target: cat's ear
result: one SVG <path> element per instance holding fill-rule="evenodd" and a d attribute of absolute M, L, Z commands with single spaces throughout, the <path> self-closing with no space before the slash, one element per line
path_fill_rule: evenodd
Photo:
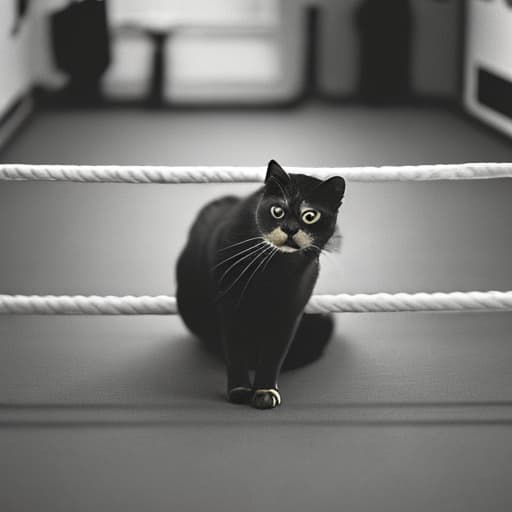
<path fill-rule="evenodd" d="M 324 181 L 317 187 L 313 191 L 310 196 L 310 199 L 327 205 L 334 210 L 338 210 L 341 205 L 344 196 L 345 188 L 345 180 L 339 176 L 335 176 Z"/>
<path fill-rule="evenodd" d="M 268 164 L 267 171 L 265 179 L 265 185 L 268 191 L 277 189 L 277 193 L 280 195 L 282 193 L 282 189 L 287 185 L 290 180 L 289 176 L 286 172 L 275 160 L 271 160 Z"/>

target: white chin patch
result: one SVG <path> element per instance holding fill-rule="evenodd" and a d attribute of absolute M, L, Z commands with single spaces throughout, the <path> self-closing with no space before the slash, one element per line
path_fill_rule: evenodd
<path fill-rule="evenodd" d="M 297 251 L 301 249 L 299 249 L 284 245 L 280 246 L 276 246 L 276 248 L 280 251 L 284 253 L 292 253 Z"/>

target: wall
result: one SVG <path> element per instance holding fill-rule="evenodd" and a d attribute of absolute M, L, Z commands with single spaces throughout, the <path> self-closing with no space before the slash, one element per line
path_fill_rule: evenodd
<path fill-rule="evenodd" d="M 28 61 L 29 57 L 29 28 L 26 24 L 22 25 L 17 35 L 13 37 L 11 33 L 15 20 L 15 15 L 14 2 L 10 2 L 2 1 L 0 5 L 0 110 L 0 116 L 4 115 L 9 108 L 27 92 L 31 84 L 31 79 Z"/>
<path fill-rule="evenodd" d="M 192 35 L 188 41 L 185 35 L 174 48 L 175 53 L 169 52 L 171 63 L 177 64 L 174 69 L 176 73 L 182 79 L 169 80 L 168 96 L 172 99 L 187 101 L 196 98 L 200 101 L 212 97 L 221 102 L 239 101 L 248 102 L 262 102 L 285 101 L 295 98 L 301 91 L 303 71 L 303 49 L 304 45 L 303 30 L 305 20 L 303 11 L 295 1 L 283 0 L 277 4 L 274 19 L 267 20 L 259 27 L 244 34 L 213 37 L 210 41 L 210 52 L 213 60 L 213 54 L 216 50 L 221 58 L 219 65 L 226 68 L 225 78 L 221 80 L 207 79 L 207 75 L 196 81 L 192 80 L 191 65 L 187 66 L 182 58 L 180 67 L 177 52 L 181 51 L 183 56 L 198 39 Z M 193 59 L 191 51 L 189 60 Z M 231 52 L 227 49 L 232 45 Z M 206 73 L 204 68 L 200 73 Z"/>

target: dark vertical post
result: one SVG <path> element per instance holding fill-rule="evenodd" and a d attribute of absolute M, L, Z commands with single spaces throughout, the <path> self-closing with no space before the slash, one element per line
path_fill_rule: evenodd
<path fill-rule="evenodd" d="M 156 108 L 162 106 L 164 102 L 164 89 L 166 56 L 165 55 L 165 46 L 169 35 L 167 32 L 155 31 L 150 30 L 147 33 L 151 40 L 153 45 L 152 70 L 147 97 L 147 104 L 149 107 Z"/>
<path fill-rule="evenodd" d="M 457 93 L 457 99 L 459 103 L 459 106 L 464 107 L 465 83 L 466 57 L 467 37 L 468 12 L 466 0 L 458 0 L 459 16 L 458 52 L 458 60 Z"/>
<path fill-rule="evenodd" d="M 57 67 L 70 77 L 64 95 L 65 99 L 73 103 L 91 104 L 101 100 L 101 94 L 100 83 L 101 77 L 110 64 L 111 55 L 110 50 L 110 37 L 106 14 L 106 1 L 85 0 L 73 3 L 51 16 L 52 42 L 55 62 Z"/>
<path fill-rule="evenodd" d="M 384 103 L 404 101 L 410 97 L 411 88 L 412 15 L 409 0 L 365 0 L 357 11 L 356 16 L 356 21 L 359 34 L 359 94 L 363 100 L 374 103 Z"/>
<path fill-rule="evenodd" d="M 13 36 L 17 34 L 26 15 L 29 8 L 29 0 L 15 0 L 16 12 L 16 18 L 13 26 L 11 30 L 11 35 Z"/>

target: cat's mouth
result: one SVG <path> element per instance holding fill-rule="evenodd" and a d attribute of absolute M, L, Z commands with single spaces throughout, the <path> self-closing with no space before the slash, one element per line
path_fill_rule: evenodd
<path fill-rule="evenodd" d="M 302 248 L 293 238 L 289 237 L 288 238 L 283 245 L 285 247 L 292 249 L 298 250 Z"/>
<path fill-rule="evenodd" d="M 300 250 L 301 249 L 297 244 L 293 243 L 293 245 L 286 243 L 279 246 L 275 246 L 276 248 L 282 252 L 287 253 L 292 253 Z"/>
<path fill-rule="evenodd" d="M 284 243 L 277 243 L 269 239 L 267 238 L 269 237 L 264 237 L 265 241 L 272 247 L 277 250 L 284 253 L 291 253 L 296 252 L 302 249 L 302 248 L 298 246 L 294 241 L 290 245 L 287 241 Z"/>

